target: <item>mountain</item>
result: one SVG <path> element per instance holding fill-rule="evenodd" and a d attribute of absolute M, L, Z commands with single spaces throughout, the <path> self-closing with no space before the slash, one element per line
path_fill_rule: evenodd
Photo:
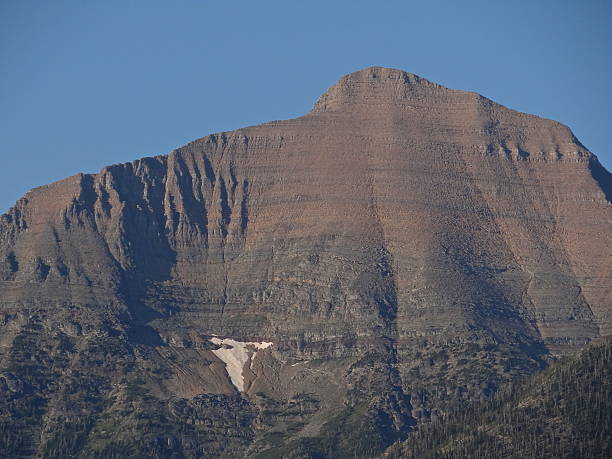
<path fill-rule="evenodd" d="M 458 410 L 449 414 L 446 419 L 424 427 L 421 431 L 410 436 L 406 442 L 392 446 L 386 457 L 421 458 L 513 457 L 520 458 L 538 458 L 545 457 L 568 458 L 584 457 L 606 459 L 612 455 L 612 340 L 608 339 L 588 346 L 576 355 L 567 357 L 542 373 L 504 388 L 491 400 L 475 404 L 466 410 Z"/>
<path fill-rule="evenodd" d="M 612 326 L 612 207 L 612 177 L 564 125 L 508 109 L 474 93 L 448 89 L 404 71 L 373 67 L 342 77 L 303 117 L 206 136 L 166 155 L 108 167 L 96 174 L 81 174 L 31 191 L 0 219 L 0 449 L 10 456 L 155 457 L 311 457 L 372 456 L 407 438 L 419 424 L 435 423 L 449 413 L 492 395 L 502 384 L 544 369 L 550 362 L 610 333 Z"/>

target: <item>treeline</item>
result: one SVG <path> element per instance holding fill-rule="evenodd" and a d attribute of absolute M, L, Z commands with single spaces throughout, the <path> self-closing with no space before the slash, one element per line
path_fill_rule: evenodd
<path fill-rule="evenodd" d="M 443 459 L 508 457 L 517 458 L 612 458 L 612 338 L 593 344 L 576 355 L 562 359 L 544 372 L 506 387 L 490 400 L 475 404 L 464 410 L 454 410 L 443 418 L 423 426 L 404 442 L 391 448 L 387 453 L 387 457 L 428 458 L 439 458 Z"/>

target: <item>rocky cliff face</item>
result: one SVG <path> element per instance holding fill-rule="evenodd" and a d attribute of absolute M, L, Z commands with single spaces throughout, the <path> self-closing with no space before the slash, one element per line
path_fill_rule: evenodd
<path fill-rule="evenodd" d="M 90 456 L 110 454 L 114 448 L 134 448 L 152 455 L 295 454 L 376 453 L 449 407 L 491 394 L 501 382 L 541 369 L 550 358 L 573 351 L 612 330 L 611 176 L 563 124 L 510 110 L 474 93 L 451 90 L 400 70 L 370 68 L 342 77 L 304 117 L 204 137 L 163 156 L 111 166 L 94 175 L 80 175 L 30 191 L 0 221 L 0 418 L 6 432 L 2 441 L 21 454 L 51 454 L 55 448 L 69 448 Z M 124 436 L 126 430 L 143 434 Z"/>

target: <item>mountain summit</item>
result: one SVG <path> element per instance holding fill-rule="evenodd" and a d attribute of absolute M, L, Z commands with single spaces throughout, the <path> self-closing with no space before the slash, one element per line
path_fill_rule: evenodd
<path fill-rule="evenodd" d="M 414 98 L 420 94 L 437 92 L 442 93 L 450 91 L 446 88 L 413 74 L 400 70 L 378 67 L 371 67 L 347 75 L 342 78 L 324 94 L 320 98 L 314 107 L 314 111 L 338 108 L 343 106 L 366 105 L 380 105 L 387 106 L 405 103 L 405 101 Z"/>
<path fill-rule="evenodd" d="M 451 90 L 401 70 L 372 67 L 347 75 L 325 92 L 306 116 L 207 136 L 161 156 L 110 166 L 95 174 L 81 174 L 31 191 L 0 219 L 0 417 L 1 445 L 15 456 L 69 454 L 100 457 L 132 451 L 152 457 L 175 456 L 375 455 L 408 436 L 418 424 L 443 417 L 448 410 L 491 395 L 501 384 L 544 368 L 548 363 L 612 332 L 611 176 L 565 125 L 508 109 L 472 92 Z"/>

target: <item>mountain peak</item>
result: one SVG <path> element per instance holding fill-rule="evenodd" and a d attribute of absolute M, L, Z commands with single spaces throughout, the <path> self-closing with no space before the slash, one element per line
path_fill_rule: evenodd
<path fill-rule="evenodd" d="M 448 89 L 402 70 L 371 67 L 343 77 L 323 95 L 311 115 L 210 135 L 160 156 L 108 167 L 97 174 L 80 175 L 31 191 L 0 220 L 0 449 L 12 457 L 66 456 L 105 457 L 135 451 L 150 457 L 304 457 L 382 456 L 389 445 L 494 392 L 502 383 L 540 370 L 554 356 L 568 353 L 612 333 L 611 246 L 607 242 L 612 231 L 611 177 L 561 124 L 511 110 L 473 93 Z"/>
<path fill-rule="evenodd" d="M 313 112 L 332 110 L 345 105 L 391 103 L 414 96 L 415 92 L 438 90 L 449 91 L 447 88 L 412 73 L 398 69 L 375 66 L 353 72 L 342 77 L 322 95 L 313 107 Z"/>
<path fill-rule="evenodd" d="M 431 85 L 440 86 L 424 78 L 412 73 L 400 69 L 377 66 L 371 66 L 350 73 L 341 78 L 340 81 L 344 80 L 361 81 L 376 81 L 384 84 L 385 82 L 400 81 L 405 84 L 416 85 Z"/>

